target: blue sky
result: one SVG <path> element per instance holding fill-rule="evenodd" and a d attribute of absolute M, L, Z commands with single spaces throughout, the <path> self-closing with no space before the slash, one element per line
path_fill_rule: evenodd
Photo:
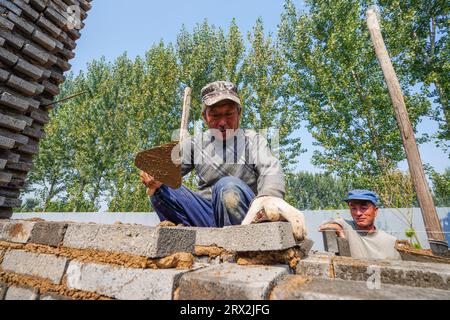
<path fill-rule="evenodd" d="M 108 61 L 114 59 L 125 51 L 132 57 L 144 54 L 152 45 L 162 39 L 166 42 L 174 42 L 183 24 L 190 30 L 198 23 L 206 19 L 215 26 L 227 29 L 232 19 L 235 18 L 241 31 L 245 34 L 252 29 L 258 17 L 262 17 L 266 30 L 275 33 L 283 10 L 284 0 L 228 0 L 224 1 L 210 0 L 194 0 L 190 1 L 174 0 L 157 1 L 153 0 L 95 0 L 88 17 L 85 21 L 86 25 L 75 52 L 76 56 L 71 62 L 75 73 L 86 68 L 87 63 L 104 55 Z M 420 146 L 423 161 L 433 166 L 437 171 L 442 172 L 450 165 L 450 159 L 432 144 Z M 300 132 L 304 147 L 309 151 L 299 157 L 300 164 L 297 170 L 316 172 L 320 171 L 310 163 L 312 154 L 314 150 L 312 137 L 305 129 Z M 425 120 L 419 127 L 420 133 L 434 133 L 438 127 L 431 121 Z M 293 0 L 298 7 L 303 5 L 303 0 Z M 400 166 L 402 170 L 407 170 L 406 160 Z"/>

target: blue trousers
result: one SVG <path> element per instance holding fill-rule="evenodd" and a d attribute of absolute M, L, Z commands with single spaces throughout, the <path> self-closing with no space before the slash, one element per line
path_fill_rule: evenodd
<path fill-rule="evenodd" d="M 151 202 L 154 209 L 158 215 L 161 221 L 168 221 L 186 226 L 205 227 L 212 227 L 221 228 L 225 226 L 240 225 L 244 219 L 249 209 L 250 204 L 255 197 L 254 193 L 248 185 L 240 179 L 233 177 L 225 177 L 218 181 L 214 186 L 212 190 L 212 201 L 209 200 L 183 186 L 179 189 L 175 190 L 163 185 L 151 198 Z"/>

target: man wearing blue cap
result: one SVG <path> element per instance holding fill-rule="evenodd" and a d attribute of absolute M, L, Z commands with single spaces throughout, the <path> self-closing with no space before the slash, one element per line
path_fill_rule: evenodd
<path fill-rule="evenodd" d="M 380 203 L 379 198 L 375 192 L 367 190 L 352 190 L 344 201 L 348 203 L 353 221 L 348 221 L 340 219 L 324 223 L 320 228 L 320 232 L 331 230 L 335 230 L 338 236 L 348 240 L 352 257 L 358 259 L 381 259 L 400 260 L 401 258 L 395 247 L 397 239 L 383 231 L 379 230 L 375 227 L 375 220 L 377 216 Z"/>

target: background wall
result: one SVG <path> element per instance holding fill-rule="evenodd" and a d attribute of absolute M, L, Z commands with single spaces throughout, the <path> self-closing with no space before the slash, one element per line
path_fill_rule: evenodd
<path fill-rule="evenodd" d="M 128 224 L 136 224 L 150 226 L 156 226 L 159 222 L 159 217 L 154 213 L 17 213 L 13 215 L 12 219 L 25 219 L 40 218 L 49 221 L 65 221 L 106 224 L 113 224 L 117 222 Z M 321 223 L 333 218 L 342 217 L 345 219 L 351 219 L 350 214 L 345 210 L 336 210 L 332 211 L 306 211 L 305 214 L 308 231 L 308 237 L 315 242 L 313 249 L 323 251 L 323 246 L 322 235 L 317 231 Z M 400 239 L 406 239 L 405 232 L 409 228 L 402 220 L 401 215 L 408 215 L 408 209 L 381 209 L 377 221 L 377 227 Z M 424 248 L 429 248 L 422 216 L 419 208 L 414 208 L 412 215 L 412 222 L 421 243 Z M 437 210 L 446 235 L 447 241 L 450 242 L 450 208 L 438 208 Z"/>

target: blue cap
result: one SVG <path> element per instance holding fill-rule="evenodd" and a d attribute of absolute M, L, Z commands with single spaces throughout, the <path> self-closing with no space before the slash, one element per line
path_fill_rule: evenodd
<path fill-rule="evenodd" d="M 379 206 L 380 205 L 380 201 L 378 196 L 375 192 L 368 190 L 354 190 L 349 192 L 347 199 L 343 201 L 348 202 L 352 200 L 366 200 L 372 202 L 375 206 Z"/>

